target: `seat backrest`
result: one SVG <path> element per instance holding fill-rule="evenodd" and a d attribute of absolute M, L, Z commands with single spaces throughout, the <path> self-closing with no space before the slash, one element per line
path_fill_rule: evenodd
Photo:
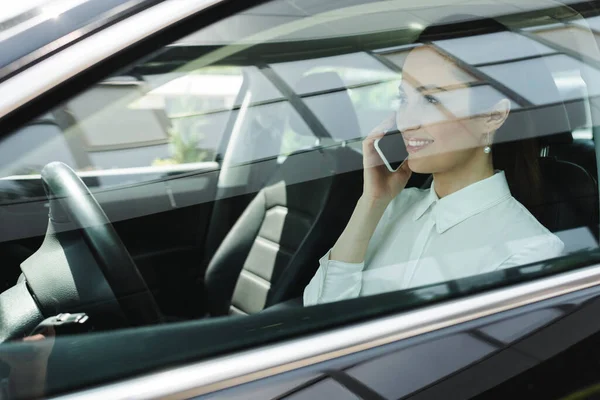
<path fill-rule="evenodd" d="M 331 248 L 345 226 L 362 191 L 362 155 L 341 143 L 336 144 L 293 153 L 283 161 L 266 187 L 260 190 L 228 233 L 208 264 L 204 280 L 206 302 L 210 315 L 243 314 L 257 313 L 268 307 L 301 295 L 304 288 L 317 269 L 319 258 Z M 357 118 L 347 91 L 343 89 L 335 95 L 335 115 L 343 115 L 344 134 L 360 137 Z M 330 83 L 333 78 L 343 87 L 341 80 L 337 74 L 327 72 L 308 76 L 300 81 L 297 86 L 311 87 L 324 78 Z M 325 121 L 330 131 L 333 121 Z"/>
<path fill-rule="evenodd" d="M 541 128 L 537 131 L 545 134 L 539 137 L 541 152 L 539 163 L 541 175 L 541 192 L 537 204 L 525 204 L 535 217 L 550 230 L 561 238 L 565 244 L 565 251 L 570 252 L 597 246 L 598 234 L 598 192 L 595 147 L 592 140 L 574 139 L 574 132 L 587 126 L 586 105 L 582 98 L 577 101 L 567 102 L 549 107 L 552 112 L 544 117 L 538 117 L 534 122 Z M 547 126 L 568 128 L 557 133 L 547 134 L 553 131 Z M 585 98 L 585 92 L 580 92 L 576 96 Z"/>
<path fill-rule="evenodd" d="M 343 229 L 361 192 L 362 184 L 360 171 L 336 174 L 336 158 L 356 158 L 360 163 L 360 155 L 349 148 L 342 147 L 325 151 L 314 151 L 292 154 L 282 165 L 277 174 L 279 179 L 259 192 L 230 231 L 210 262 L 205 275 L 205 286 L 206 300 L 211 315 L 238 314 L 250 314 L 258 312 L 269 306 L 299 295 L 316 270 L 319 258 L 330 248 Z"/>

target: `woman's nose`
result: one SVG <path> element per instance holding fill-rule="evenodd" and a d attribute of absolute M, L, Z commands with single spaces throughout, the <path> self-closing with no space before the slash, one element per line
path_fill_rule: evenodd
<path fill-rule="evenodd" d="M 416 130 L 422 127 L 422 120 L 420 116 L 420 112 L 416 110 L 406 109 L 397 112 L 396 120 L 397 118 L 396 124 L 399 131 L 405 131 Z"/>

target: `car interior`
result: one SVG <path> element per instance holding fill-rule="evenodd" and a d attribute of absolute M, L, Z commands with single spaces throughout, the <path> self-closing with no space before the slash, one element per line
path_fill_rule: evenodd
<path fill-rule="evenodd" d="M 244 68 L 244 81 L 224 125 L 225 132 L 213 159 L 192 170 L 139 174 L 124 183 L 103 186 L 95 172 L 81 174 L 84 185 L 78 183 L 77 175 L 67 165 L 72 159 L 58 159 L 31 176 L 19 171 L 0 181 L 0 221 L 15 230 L 3 232 L 0 249 L 5 261 L 0 281 L 4 292 L 0 294 L 1 340 L 19 337 L 32 329 L 43 315 L 79 310 L 98 314 L 104 328 L 230 315 L 248 315 L 275 309 L 301 306 L 301 293 L 318 267 L 318 259 L 330 249 L 342 231 L 362 190 L 362 157 L 358 149 L 364 134 L 352 97 L 352 92 L 339 73 L 330 70 L 307 73 L 291 86 L 265 63 L 256 63 L 252 53 L 265 50 L 258 48 L 219 62 Z M 542 189 L 538 202 L 524 204 L 537 219 L 566 243 L 568 253 L 597 247 L 599 233 L 597 168 L 595 143 L 591 136 L 582 139 L 573 134 L 586 127 L 586 100 L 523 112 L 542 133 L 551 124 L 551 134 L 539 134 Z M 64 134 L 67 148 L 77 147 L 75 131 L 88 110 L 75 108 L 75 99 L 0 141 L 0 149 L 16 136 L 23 138 L 31 133 L 47 135 L 47 148 L 53 150 Z M 120 73 L 144 84 L 144 76 L 165 74 L 202 56 L 211 49 L 169 47 L 152 60 Z M 266 123 L 256 114 L 242 112 L 245 98 L 259 83 L 254 68 L 260 70 L 260 81 L 269 80 L 287 102 L 274 122 Z M 314 144 L 285 154 L 279 154 L 284 126 L 309 140 Z M 308 98 L 335 94 L 335 101 L 326 102 L 326 114 L 308 106 Z M 296 54 L 289 49 L 280 61 L 304 60 L 311 51 L 300 48 Z M 429 188 L 431 177 L 414 174 L 408 186 Z M 232 162 L 231 148 L 242 147 L 249 156 L 244 162 Z M 120 92 L 102 99 L 113 103 L 139 94 Z M 173 54 L 181 55 L 177 62 L 162 62 Z M 155 119 L 166 126 L 164 115 Z M 106 104 L 95 104 L 93 109 L 102 109 Z M 139 93 L 140 87 L 136 82 L 132 90 Z M 372 50 L 382 44 L 368 43 Z M 245 132 L 252 140 L 242 139 Z"/>

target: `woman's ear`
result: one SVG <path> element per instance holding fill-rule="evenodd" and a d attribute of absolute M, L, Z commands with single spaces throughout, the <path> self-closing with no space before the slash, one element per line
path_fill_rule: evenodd
<path fill-rule="evenodd" d="M 486 131 L 490 132 L 498 130 L 503 124 L 507 118 L 510 112 L 510 101 L 507 99 L 502 99 L 494 106 L 488 114 L 485 122 L 486 124 Z"/>

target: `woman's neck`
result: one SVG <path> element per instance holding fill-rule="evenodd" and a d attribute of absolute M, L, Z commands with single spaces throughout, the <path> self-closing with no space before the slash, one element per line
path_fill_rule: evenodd
<path fill-rule="evenodd" d="M 474 160 L 454 169 L 448 171 L 437 173 L 433 173 L 433 177 L 435 184 L 435 190 L 438 197 L 443 198 L 474 183 L 493 176 L 494 170 L 491 156 L 486 155 L 483 159 Z"/>

